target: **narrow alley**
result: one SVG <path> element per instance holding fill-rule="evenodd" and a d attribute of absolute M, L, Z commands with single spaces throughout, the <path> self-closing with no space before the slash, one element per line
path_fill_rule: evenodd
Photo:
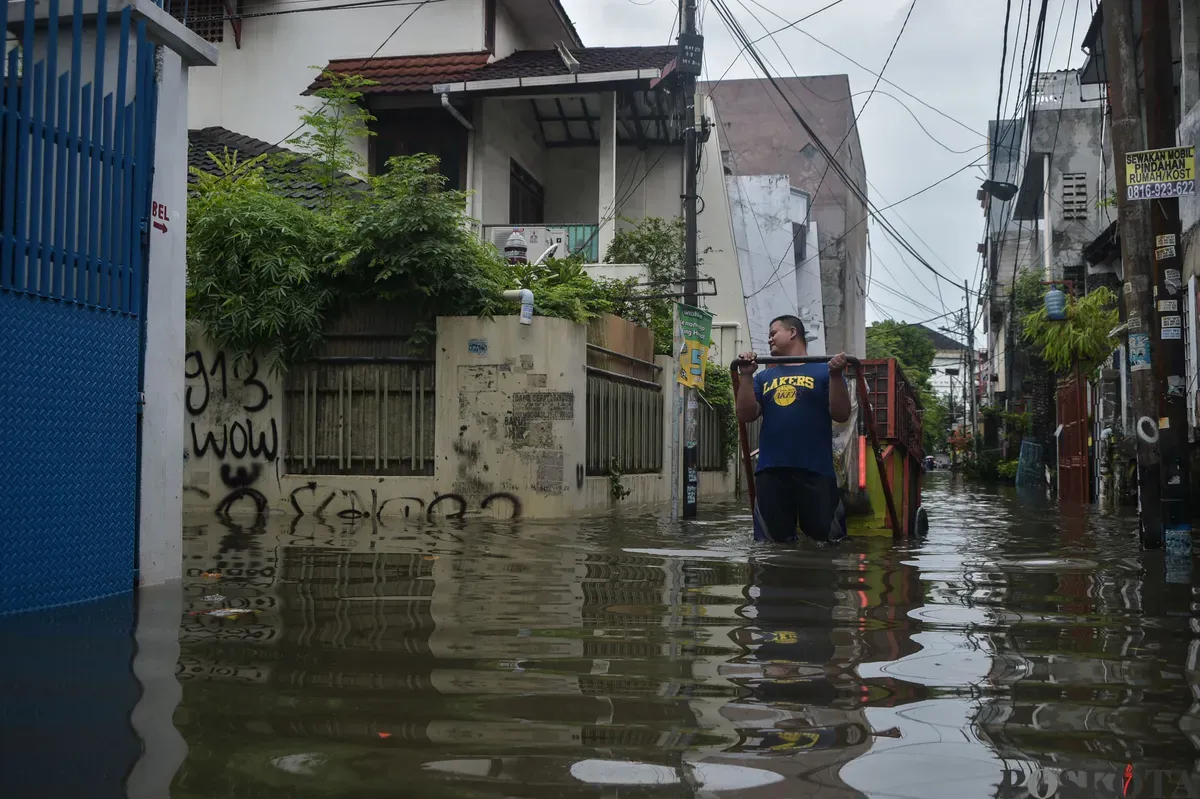
<path fill-rule="evenodd" d="M 15 658 L 23 693 L 3 692 L 5 758 L 43 766 L 11 771 L 22 795 L 67 796 L 129 780 L 129 795 L 189 797 L 543 797 L 624 796 L 850 797 L 1197 796 L 1196 649 L 1191 587 L 1165 583 L 1162 551 L 1138 552 L 1134 517 L 1071 514 L 1041 495 L 965 484 L 944 471 L 926 477 L 931 530 L 923 542 L 855 534 L 837 550 L 753 545 L 748 515 L 739 505 L 709 506 L 697 520 L 673 524 L 657 516 L 616 515 L 579 521 L 418 523 L 272 518 L 265 530 L 216 521 L 186 528 L 183 590 L 142 591 L 135 622 L 131 598 L 0 619 L 0 645 Z M 62 718 L 78 713 L 80 695 L 98 696 L 86 747 L 46 739 Z M 169 660 L 178 633 L 178 685 L 136 684 L 154 657 Z M 159 700 L 183 687 L 174 716 L 152 718 Z"/>

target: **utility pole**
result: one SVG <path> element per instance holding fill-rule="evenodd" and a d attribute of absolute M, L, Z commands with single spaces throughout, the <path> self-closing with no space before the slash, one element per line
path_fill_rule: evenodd
<path fill-rule="evenodd" d="M 1151 337 L 1155 314 L 1152 286 L 1154 243 L 1150 222 L 1150 204 L 1145 201 L 1131 201 L 1127 195 L 1126 154 L 1144 150 L 1134 29 L 1131 4 L 1122 0 L 1103 0 L 1103 19 L 1106 38 L 1105 48 L 1109 87 L 1113 155 L 1127 317 L 1129 364 L 1133 398 L 1135 438 L 1137 448 L 1138 496 L 1141 542 L 1144 548 L 1156 549 L 1162 546 L 1164 536 L 1161 504 L 1158 401 L 1154 376 L 1151 366 L 1153 351 Z"/>
<path fill-rule="evenodd" d="M 1158 424 L 1159 446 L 1162 468 L 1162 520 L 1166 545 L 1171 546 L 1171 531 L 1185 528 L 1190 539 L 1189 484 L 1189 466 L 1187 456 L 1186 362 L 1181 323 L 1187 296 L 1181 274 L 1181 229 L 1178 197 L 1168 197 L 1140 202 L 1148 207 L 1154 250 L 1154 348 L 1153 362 L 1159 400 L 1157 418 L 1167 420 Z M 1142 45 L 1144 68 L 1147 148 L 1152 150 L 1176 147 L 1176 102 L 1173 90 L 1173 69 L 1171 51 L 1171 15 L 1167 0 L 1142 0 Z"/>
<path fill-rule="evenodd" d="M 966 332 L 968 352 L 968 372 L 970 391 L 970 399 L 969 406 L 971 439 L 973 444 L 977 444 L 977 407 L 976 354 L 974 344 L 973 322 L 971 318 L 971 296 L 968 280 L 964 280 L 964 287 L 966 307 Z"/>
<path fill-rule="evenodd" d="M 680 32 L 676 65 L 679 74 L 684 105 L 683 119 L 684 159 L 683 213 L 685 222 L 684 243 L 684 303 L 690 306 L 697 306 L 698 267 L 697 262 L 697 195 L 698 137 L 696 113 L 696 79 L 700 72 L 702 53 L 702 40 L 696 32 L 697 14 L 697 0 L 680 0 Z M 686 387 L 684 393 L 683 518 L 694 518 L 697 513 L 698 485 L 698 401 L 696 388 Z"/>

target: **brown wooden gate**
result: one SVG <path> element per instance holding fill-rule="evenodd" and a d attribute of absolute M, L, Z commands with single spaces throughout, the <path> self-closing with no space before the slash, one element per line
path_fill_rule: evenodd
<path fill-rule="evenodd" d="M 1087 384 L 1081 369 L 1077 366 L 1070 376 L 1058 381 L 1057 392 L 1058 423 L 1063 427 L 1058 439 L 1058 493 L 1061 501 L 1075 503 L 1086 503 L 1090 501 L 1090 473 L 1088 438 Z"/>

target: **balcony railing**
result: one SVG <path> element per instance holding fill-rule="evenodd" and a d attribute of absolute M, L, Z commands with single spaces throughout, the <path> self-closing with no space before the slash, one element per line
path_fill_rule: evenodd
<path fill-rule="evenodd" d="M 501 249 L 514 228 L 522 229 L 529 243 L 529 256 L 536 259 L 555 241 L 560 239 L 567 251 L 558 253 L 558 257 L 564 257 L 568 254 L 582 253 L 588 263 L 598 263 L 600 259 L 598 240 L 598 224 L 575 224 L 553 223 L 531 224 L 515 223 L 507 225 L 489 225 L 483 227 L 483 238 Z"/>

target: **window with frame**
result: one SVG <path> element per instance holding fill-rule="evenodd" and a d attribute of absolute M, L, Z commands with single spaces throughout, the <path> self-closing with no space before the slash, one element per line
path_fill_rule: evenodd
<path fill-rule="evenodd" d="M 510 204 L 509 223 L 516 225 L 539 225 L 544 223 L 544 188 L 532 175 L 514 160 L 510 160 Z"/>
<path fill-rule="evenodd" d="M 1085 221 L 1089 218 L 1088 205 L 1087 173 L 1064 173 L 1063 178 L 1061 203 L 1063 208 L 1063 219 L 1068 220 L 1076 220 Z"/>

